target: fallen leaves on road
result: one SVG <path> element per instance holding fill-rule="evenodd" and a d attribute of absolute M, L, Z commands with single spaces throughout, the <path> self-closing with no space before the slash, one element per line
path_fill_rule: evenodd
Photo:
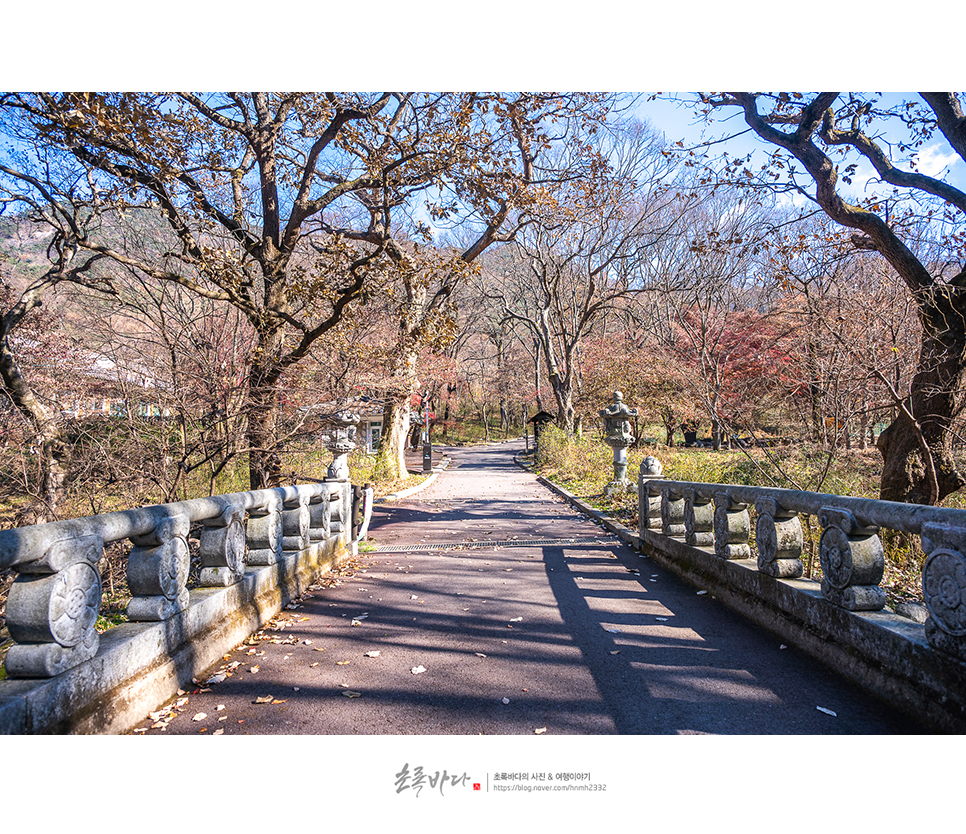
<path fill-rule="evenodd" d="M 833 717 L 837 717 L 837 713 L 829 709 L 817 705 L 816 709 L 821 712 L 828 715 Z"/>
<path fill-rule="evenodd" d="M 260 704 L 271 703 L 273 699 L 273 696 L 269 695 L 267 696 L 260 696 L 256 698 L 253 702 L 255 704 Z"/>
<path fill-rule="evenodd" d="M 411 673 L 414 675 L 423 673 L 427 671 L 425 667 L 419 665 L 411 669 Z"/>
<path fill-rule="evenodd" d="M 207 718 L 207 714 L 203 712 L 199 712 L 193 716 L 192 721 L 198 722 L 203 720 Z"/>
<path fill-rule="evenodd" d="M 365 652 L 363 656 L 371 658 L 377 657 L 381 654 L 379 650 L 372 650 L 372 651 Z"/>
<path fill-rule="evenodd" d="M 346 697 L 353 698 L 361 697 L 361 693 L 356 691 L 348 690 L 343 690 L 342 695 Z"/>
<path fill-rule="evenodd" d="M 542 727 L 534 730 L 534 734 L 538 734 L 537 735 L 546 733 L 547 729 L 546 727 Z"/>

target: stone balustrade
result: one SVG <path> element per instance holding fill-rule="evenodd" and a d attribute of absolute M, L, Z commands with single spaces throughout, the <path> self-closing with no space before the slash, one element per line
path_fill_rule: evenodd
<path fill-rule="evenodd" d="M 831 665 L 854 668 L 852 677 L 893 699 L 899 692 L 922 712 L 931 712 L 937 726 L 964 731 L 966 717 L 966 511 L 774 488 L 665 480 L 659 461 L 649 457 L 642 465 L 638 483 L 640 547 L 689 580 L 707 587 L 720 599 L 773 630 L 794 639 Z M 886 606 L 886 596 L 880 584 L 886 567 L 881 531 L 890 530 L 921 537 L 924 554 L 922 586 L 926 615 L 917 621 L 895 616 Z M 811 529 L 821 530 L 818 549 L 822 577 L 820 583 L 803 580 L 804 518 Z M 924 697 L 901 689 L 907 684 L 931 689 Z"/>
<path fill-rule="evenodd" d="M 5 658 L 6 681 L 0 681 L 0 732 L 119 731 L 122 722 L 73 718 L 101 700 L 108 689 L 116 699 L 118 681 L 133 687 L 146 668 L 175 662 L 165 677 L 165 688 L 146 709 L 152 709 L 181 684 L 276 613 L 283 602 L 300 592 L 316 573 L 352 551 L 353 496 L 358 493 L 342 472 L 322 482 L 209 497 L 0 531 L 0 567 L 18 573 L 7 595 L 6 622 L 13 644 Z M 128 540 L 127 579 L 131 599 L 126 611 L 129 622 L 100 636 L 95 627 L 103 594 L 98 564 L 106 544 Z M 197 536 L 198 580 L 189 594 L 189 532 Z M 46 688 L 32 709 L 27 691 L 42 679 L 63 680 Z M 102 637 L 109 635 L 115 658 L 106 660 Z M 179 654 L 192 659 L 187 666 L 176 659 Z M 144 646 L 136 651 L 130 647 L 140 639 Z M 132 654 L 142 659 L 130 664 Z"/>

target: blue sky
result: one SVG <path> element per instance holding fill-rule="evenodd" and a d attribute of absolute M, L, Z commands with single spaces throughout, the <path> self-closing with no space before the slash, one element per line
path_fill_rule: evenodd
<path fill-rule="evenodd" d="M 637 107 L 637 113 L 648 120 L 657 129 L 664 132 L 670 143 L 682 139 L 687 143 L 696 144 L 711 138 L 747 130 L 747 126 L 736 107 L 721 112 L 723 118 L 731 117 L 726 121 L 720 120 L 709 128 L 693 110 L 667 100 L 648 100 L 646 92 Z M 919 150 L 917 157 L 918 170 L 927 175 L 947 178 L 948 182 L 966 189 L 966 164 L 949 146 L 938 132 L 929 143 Z M 768 146 L 752 134 L 746 134 L 717 147 L 718 151 L 727 150 L 733 157 L 754 151 L 757 158 L 763 158 Z M 853 183 L 853 191 L 864 193 L 877 187 L 877 175 L 870 164 L 862 160 L 857 160 L 859 164 Z M 917 96 L 917 93 L 883 93 L 883 106 Z"/>

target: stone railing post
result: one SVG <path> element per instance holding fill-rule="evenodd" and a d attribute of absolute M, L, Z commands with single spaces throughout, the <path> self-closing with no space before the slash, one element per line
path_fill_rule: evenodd
<path fill-rule="evenodd" d="M 300 493 L 298 496 L 284 503 L 284 509 L 281 513 L 282 525 L 282 551 L 300 551 L 308 547 L 310 539 L 309 533 L 311 517 L 308 503 L 310 499 L 308 495 Z"/>
<path fill-rule="evenodd" d="M 818 520 L 823 529 L 820 541 L 820 559 L 823 572 L 822 593 L 826 599 L 848 610 L 879 610 L 885 606 L 885 592 L 878 586 L 884 574 L 884 550 L 878 535 L 878 527 L 863 527 L 849 511 L 822 507 L 818 515 Z"/>
<path fill-rule="evenodd" d="M 315 541 L 323 540 L 329 537 L 330 531 L 331 508 L 330 504 L 331 486 L 325 482 L 321 493 L 311 499 L 308 506 L 310 522 L 309 529 L 310 540 Z"/>
<path fill-rule="evenodd" d="M 684 490 L 684 514 L 685 540 L 687 544 L 696 547 L 707 547 L 714 544 L 714 507 L 711 497 L 702 494 L 693 489 Z"/>
<path fill-rule="evenodd" d="M 374 499 L 374 488 L 367 483 L 362 489 L 361 503 L 360 510 L 361 516 L 360 525 L 357 534 L 357 540 L 361 542 L 366 538 L 372 514 Z"/>
<path fill-rule="evenodd" d="M 249 565 L 264 566 L 276 564 L 281 556 L 283 545 L 283 532 L 281 508 L 283 503 L 274 494 L 263 506 L 250 510 L 247 525 L 248 555 L 247 560 Z"/>
<path fill-rule="evenodd" d="M 931 523 L 922 527 L 922 546 L 927 555 L 923 566 L 922 585 L 925 604 L 929 613 L 925 626 L 926 637 L 931 646 L 966 661 L 966 555 L 966 529 Z"/>
<path fill-rule="evenodd" d="M 801 557 L 804 539 L 801 523 L 797 513 L 783 508 L 770 498 L 758 499 L 755 504 L 757 516 L 755 530 L 758 559 L 758 571 L 777 578 L 797 578 L 802 576 L 804 572 Z"/>
<path fill-rule="evenodd" d="M 713 521 L 715 552 L 720 558 L 732 560 L 751 558 L 751 551 L 749 542 L 751 525 L 747 504 L 734 501 L 727 493 L 719 492 L 714 494 L 714 517 Z"/>
<path fill-rule="evenodd" d="M 349 485 L 347 482 L 337 484 L 339 492 L 336 499 L 330 501 L 330 516 L 329 525 L 330 535 L 337 535 L 341 533 L 348 535 L 348 527 L 351 510 L 351 497 L 349 494 Z"/>
<path fill-rule="evenodd" d="M 187 516 L 178 515 L 165 518 L 149 534 L 130 537 L 134 546 L 129 553 L 127 565 L 127 579 L 129 589 L 133 597 L 127 607 L 127 616 L 131 622 L 152 622 L 164 620 L 185 609 L 188 604 L 187 580 L 189 569 L 189 553 L 187 538 L 190 525 Z"/>
<path fill-rule="evenodd" d="M 686 533 L 684 516 L 685 512 L 685 499 L 682 495 L 665 488 L 662 492 L 661 511 L 662 531 L 665 536 L 678 537 L 683 537 Z"/>
<path fill-rule="evenodd" d="M 219 516 L 205 520 L 200 535 L 200 544 L 199 551 L 201 566 L 199 586 L 206 587 L 226 587 L 239 581 L 244 577 L 246 544 L 245 513 L 243 508 L 233 506 L 228 508 Z"/>
<path fill-rule="evenodd" d="M 660 462 L 656 457 L 648 456 L 642 462 L 639 469 L 639 487 L 638 491 L 639 513 L 639 524 L 642 529 L 660 530 L 662 526 L 661 519 L 661 494 L 658 490 L 651 491 L 650 484 L 663 478 L 663 470 Z"/>
<path fill-rule="evenodd" d="M 16 642 L 6 654 L 5 667 L 10 678 L 51 677 L 93 658 L 97 651 L 99 639 L 95 626 L 99 612 L 102 590 L 101 578 L 97 565 L 103 550 L 103 539 L 92 535 L 53 542 L 39 560 L 18 566 L 19 575 L 9 589 L 6 610 L 6 622 L 11 638 Z"/>

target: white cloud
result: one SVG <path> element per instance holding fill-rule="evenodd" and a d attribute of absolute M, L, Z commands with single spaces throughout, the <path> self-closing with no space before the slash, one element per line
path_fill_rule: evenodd
<path fill-rule="evenodd" d="M 938 143 L 926 147 L 920 150 L 916 159 L 916 165 L 919 172 L 929 176 L 938 177 L 961 161 L 960 157 L 953 151 Z"/>

